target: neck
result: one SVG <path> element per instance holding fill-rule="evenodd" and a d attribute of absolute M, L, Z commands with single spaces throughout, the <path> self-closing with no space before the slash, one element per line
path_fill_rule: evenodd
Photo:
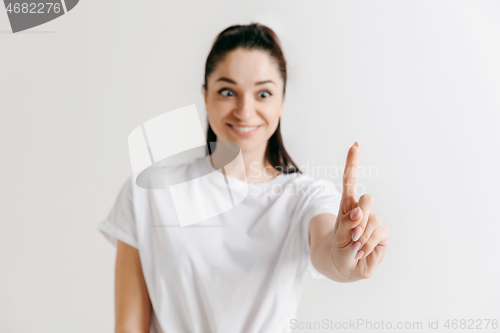
<path fill-rule="evenodd" d="M 242 151 L 242 154 L 245 167 L 246 178 L 248 183 L 261 183 L 268 182 L 276 177 L 280 172 L 272 166 L 268 160 L 265 155 L 267 144 L 266 144 L 261 147 L 257 147 L 250 151 Z M 216 145 L 216 148 L 212 155 L 216 155 L 218 150 Z"/>
<path fill-rule="evenodd" d="M 270 181 L 274 178 L 279 174 L 278 170 L 274 168 L 265 156 L 266 146 L 264 146 L 263 149 L 257 149 L 250 151 L 242 152 L 243 158 L 244 160 L 247 179 L 247 182 L 252 183 L 261 183 Z"/>

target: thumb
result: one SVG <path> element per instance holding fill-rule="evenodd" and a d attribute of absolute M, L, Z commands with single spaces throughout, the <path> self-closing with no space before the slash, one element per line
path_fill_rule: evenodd
<path fill-rule="evenodd" d="M 362 230 L 360 228 L 356 228 L 361 222 L 363 218 L 363 210 L 359 207 L 355 207 L 355 208 L 343 215 L 339 215 L 337 219 L 337 226 L 334 237 L 335 245 L 337 247 L 344 247 L 350 243 L 353 239 L 353 238 L 357 240 L 361 235 Z"/>

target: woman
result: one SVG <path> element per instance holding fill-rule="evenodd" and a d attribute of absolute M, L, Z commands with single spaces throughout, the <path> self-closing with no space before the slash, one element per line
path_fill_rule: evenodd
<path fill-rule="evenodd" d="M 170 221 L 176 221 L 175 207 L 168 191 L 152 191 L 137 187 L 131 179 L 126 181 L 108 218 L 98 227 L 117 247 L 115 278 L 116 332 L 290 332 L 290 320 L 295 317 L 300 295 L 303 274 L 307 268 L 316 277 L 342 282 L 351 282 L 370 277 L 385 255 L 389 238 L 389 228 L 372 212 L 373 198 L 364 194 L 358 202 L 355 198 L 355 175 L 360 146 L 355 142 L 348 153 L 341 196 L 330 181 L 314 179 L 301 173 L 284 148 L 280 132 L 280 125 L 286 85 L 286 63 L 278 39 L 272 30 L 258 23 L 244 26 L 232 26 L 221 32 L 215 41 L 206 63 L 203 89 L 208 117 L 207 142 L 229 142 L 240 146 L 244 162 L 249 191 L 245 200 L 229 211 L 209 219 L 209 225 L 218 224 L 225 228 L 161 228 Z M 176 173 L 187 177 L 216 171 L 208 155 L 191 163 L 165 169 L 165 174 Z M 274 191 L 276 187 L 292 190 Z"/>

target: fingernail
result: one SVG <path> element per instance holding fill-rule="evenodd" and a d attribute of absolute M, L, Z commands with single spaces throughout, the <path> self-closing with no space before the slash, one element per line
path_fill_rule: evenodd
<path fill-rule="evenodd" d="M 357 141 L 352 145 L 355 146 L 359 147 L 359 145 Z"/>
<path fill-rule="evenodd" d="M 350 214 L 350 216 L 351 220 L 355 220 L 359 218 L 361 211 L 361 210 L 358 206 L 357 208 L 353 210 Z"/>
<path fill-rule="evenodd" d="M 365 251 L 361 250 L 356 254 L 355 259 L 357 260 L 361 258 L 364 254 L 364 252 Z"/>
<path fill-rule="evenodd" d="M 353 254 L 357 252 L 361 246 L 361 243 L 359 242 L 355 242 L 352 247 L 350 251 L 351 254 Z"/>
<path fill-rule="evenodd" d="M 357 226 L 354 230 L 352 234 L 352 237 L 353 241 L 356 241 L 361 237 L 363 230 L 361 226 Z"/>

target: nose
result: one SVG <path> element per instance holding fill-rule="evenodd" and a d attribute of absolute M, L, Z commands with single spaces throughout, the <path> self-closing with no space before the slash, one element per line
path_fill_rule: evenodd
<path fill-rule="evenodd" d="M 255 108 L 254 100 L 252 96 L 245 94 L 244 94 L 238 99 L 236 107 L 234 111 L 234 115 L 240 120 L 242 121 L 246 121 L 252 118 L 255 114 L 256 113 Z"/>

